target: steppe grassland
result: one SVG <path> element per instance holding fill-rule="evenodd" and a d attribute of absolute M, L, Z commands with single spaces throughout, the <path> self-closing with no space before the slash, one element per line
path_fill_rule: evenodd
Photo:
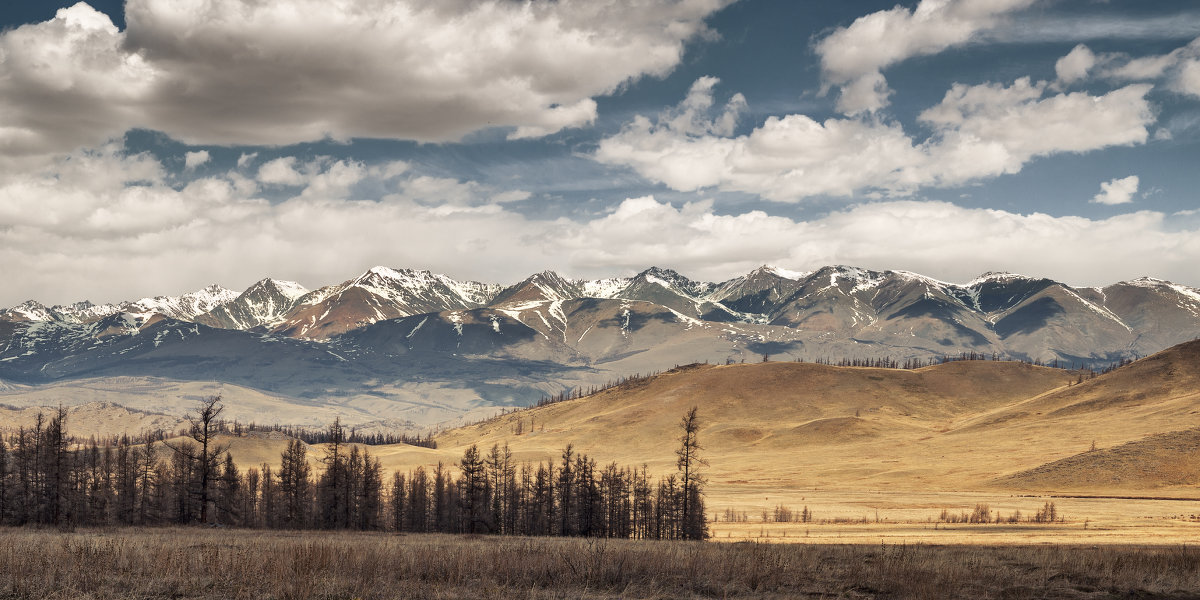
<path fill-rule="evenodd" d="M 880 543 L 856 545 L 668 542 L 355 533 L 234 531 L 196 528 L 128 529 L 106 531 L 9 530 L 0 549 L 0 598 L 252 598 L 259 599 L 326 598 L 733 598 L 1035 598 L 1168 597 L 1200 589 L 1200 547 L 1066 546 L 944 546 Z"/>

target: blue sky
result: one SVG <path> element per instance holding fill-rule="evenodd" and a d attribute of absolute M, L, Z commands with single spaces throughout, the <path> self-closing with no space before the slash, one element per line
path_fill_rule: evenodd
<path fill-rule="evenodd" d="M 910 270 L 959 283 L 985 271 L 1008 270 L 1091 286 L 1148 275 L 1200 287 L 1200 174 L 1200 7 L 1190 2 L 1062 0 L 951 0 L 897 3 L 763 0 L 685 0 L 437 3 L 372 0 L 354 2 L 210 0 L 9 3 L 0 8 L 0 260 L 6 267 L 0 307 L 32 298 L 51 303 L 182 293 L 215 282 L 238 290 L 267 275 L 312 287 L 341 281 L 375 264 L 430 269 L 456 277 L 510 283 L 544 268 L 581 278 L 629 274 L 653 264 L 711 281 L 733 277 L 765 262 L 800 271 L 831 264 Z"/>

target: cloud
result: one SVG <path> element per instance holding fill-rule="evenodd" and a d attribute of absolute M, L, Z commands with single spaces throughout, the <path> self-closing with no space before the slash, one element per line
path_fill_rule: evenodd
<path fill-rule="evenodd" d="M 1039 14 L 1036 19 L 1011 19 L 990 30 L 983 32 L 978 41 L 985 43 L 1057 44 L 1095 40 L 1115 41 L 1168 40 L 1190 39 L 1200 35 L 1200 11 L 1187 10 L 1173 13 L 1143 16 L 1131 14 L 1127 11 L 1089 14 L 1082 14 L 1075 11 Z"/>
<path fill-rule="evenodd" d="M 146 61 L 141 53 L 127 51 L 123 46 L 123 37 L 107 16 L 81 2 L 71 7 L 60 9 L 54 19 L 43 23 L 23 26 L 0 34 L 0 112 L 4 117 L 0 130 L 0 155 L 19 156 L 69 150 L 82 146 L 94 146 L 123 131 L 138 120 L 143 99 L 150 95 L 163 76 L 160 70 Z"/>
<path fill-rule="evenodd" d="M 1174 230 L 1168 215 L 1145 211 L 1100 220 L 958 207 L 944 202 L 898 201 L 858 205 L 805 222 L 754 211 L 738 214 L 716 214 L 710 202 L 699 202 L 677 207 L 647 197 L 627 200 L 612 214 L 566 227 L 558 238 L 572 272 L 591 276 L 640 270 L 648 264 L 669 265 L 688 275 L 718 281 L 746 272 L 765 262 L 799 270 L 811 270 L 836 263 L 880 269 L 906 269 L 949 281 L 966 282 L 986 270 L 1003 270 L 1051 278 L 1077 285 L 1103 285 L 1148 274 L 1195 285 L 1198 279 L 1188 261 L 1200 257 L 1198 229 Z"/>
<path fill-rule="evenodd" d="M 551 220 L 517 213 L 500 203 L 509 193 L 469 181 L 453 181 L 410 172 L 407 165 L 293 160 L 293 170 L 306 179 L 300 188 L 279 201 L 265 201 L 239 182 L 237 172 L 201 177 L 178 189 L 154 158 L 112 146 L 70 156 L 41 171 L 0 180 L 0 263 L 23 265 L 6 273 L 0 306 L 12 306 L 31 297 L 55 304 L 80 300 L 115 301 L 156 294 L 177 294 L 214 283 L 242 289 L 266 275 L 295 280 L 314 287 L 344 280 L 375 264 L 432 269 L 455 277 L 510 283 L 548 267 L 579 278 L 628 274 L 657 263 L 699 278 L 721 281 L 766 262 L 805 271 L 829 264 L 907 269 L 951 281 L 965 281 L 985 270 L 1009 270 L 1091 286 L 1149 274 L 1197 286 L 1194 266 L 1200 258 L 1200 223 L 1149 210 L 1098 219 L 965 208 L 948 203 L 905 200 L 856 205 L 805 221 L 755 211 L 732 214 L 716 210 L 711 200 L 674 205 L 649 197 L 627 199 L 609 213 Z M 376 198 L 358 194 L 366 186 L 388 192 Z"/>
<path fill-rule="evenodd" d="M 1139 177 L 1135 175 L 1127 177 L 1115 179 L 1101 184 L 1101 192 L 1094 196 L 1091 202 L 1109 205 L 1113 205 L 1124 204 L 1132 202 L 1134 197 L 1137 193 L 1139 185 Z"/>
<path fill-rule="evenodd" d="M 1116 54 L 1108 55 L 1106 67 L 1100 72 L 1102 76 L 1110 79 L 1126 81 L 1142 81 L 1165 80 L 1167 89 L 1181 94 L 1200 97 L 1200 37 L 1186 45 L 1164 55 L 1156 55 L 1134 58 L 1124 54 Z"/>
<path fill-rule="evenodd" d="M 1085 44 L 1079 44 L 1069 53 L 1056 62 L 1055 69 L 1058 81 L 1065 84 L 1069 84 L 1086 78 L 1089 72 L 1097 64 L 1097 57 Z"/>
<path fill-rule="evenodd" d="M 915 8 L 909 9 L 899 5 L 858 18 L 851 25 L 837 29 L 816 44 L 826 85 L 841 87 L 837 110 L 850 115 L 876 111 L 887 106 L 891 92 L 882 73 L 886 68 L 912 57 L 935 54 L 970 41 L 981 32 L 1000 25 L 1008 14 L 1027 8 L 1037 0 L 922 0 Z"/>
<path fill-rule="evenodd" d="M 132 128 L 158 130 L 189 144 L 280 145 L 329 138 L 371 137 L 446 142 L 489 127 L 513 127 L 512 137 L 535 137 L 589 124 L 597 117 L 594 97 L 611 94 L 637 78 L 664 76 L 680 63 L 685 43 L 707 32 L 704 20 L 731 0 L 566 0 L 555 2 L 368 0 L 349 2 L 309 0 L 179 2 L 171 0 L 130 0 L 125 3 L 127 30 L 119 31 L 106 16 L 82 2 L 59 11 L 54 19 L 0 33 L 0 112 L 6 116 L 0 131 L 0 156 L 51 154 L 99 144 Z"/>
<path fill-rule="evenodd" d="M 815 196 L 850 196 L 871 192 L 905 196 L 923 187 L 949 186 L 1018 171 L 1033 158 L 1059 153 L 1082 153 L 1107 147 L 1145 143 L 1154 116 L 1146 97 L 1152 86 L 1134 83 L 1097 97 L 1084 92 L 1048 94 L 1047 83 L 1021 78 L 1012 84 L 954 85 L 940 103 L 921 113 L 918 119 L 932 130 L 932 136 L 918 142 L 899 125 L 875 117 L 835 118 L 819 122 L 805 115 L 773 116 L 746 135 L 735 136 L 722 124 L 746 105 L 738 94 L 710 121 L 704 123 L 701 111 L 712 108 L 713 79 L 698 80 L 681 106 L 665 112 L 653 121 L 639 115 L 617 134 L 601 141 L 593 157 L 603 163 L 629 166 L 644 177 L 682 192 L 712 188 L 755 194 L 774 201 L 792 202 Z"/>
<path fill-rule="evenodd" d="M 300 186 L 305 182 L 305 177 L 296 169 L 297 159 L 293 157 L 282 157 L 267 162 L 259 167 L 257 178 L 259 182 L 269 185 Z"/>
<path fill-rule="evenodd" d="M 1174 90 L 1196 97 L 1200 97 L 1200 57 L 1188 60 L 1181 63 L 1178 75 L 1174 83 Z"/>
<path fill-rule="evenodd" d="M 193 170 L 198 167 L 209 162 L 211 158 L 210 153 L 205 150 L 185 153 L 185 170 Z"/>
<path fill-rule="evenodd" d="M 258 153 L 254 152 L 255 153 L 242 153 L 237 160 L 237 164 L 238 168 L 247 168 L 257 159 Z"/>

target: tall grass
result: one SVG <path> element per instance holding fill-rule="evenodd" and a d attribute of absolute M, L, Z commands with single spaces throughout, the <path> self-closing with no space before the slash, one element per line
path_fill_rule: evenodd
<path fill-rule="evenodd" d="M 349 598 L 654 598 L 801 597 L 972 598 L 1141 597 L 1170 593 L 1188 598 L 1200 592 L 1200 548 L 1083 547 L 869 546 L 789 545 L 388 534 L 257 531 L 179 528 L 96 530 L 69 533 L 23 529 L 0 532 L 0 598 L 241 598 L 252 599 Z"/>

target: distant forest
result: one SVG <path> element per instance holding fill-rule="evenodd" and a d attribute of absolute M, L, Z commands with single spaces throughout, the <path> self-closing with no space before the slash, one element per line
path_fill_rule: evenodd
<path fill-rule="evenodd" d="M 123 436 L 113 444 L 73 444 L 67 433 L 67 412 L 63 408 L 0 441 L 0 524 L 57 526 L 200 524 L 279 529 L 321 529 L 674 539 L 707 538 L 702 469 L 696 408 L 681 420 L 677 471 L 654 481 L 645 466 L 600 465 L 568 444 L 558 461 L 516 463 L 507 446 L 494 446 L 485 454 L 472 445 L 456 465 L 438 464 L 431 472 L 422 467 L 385 479 L 380 461 L 365 447 L 349 443 L 345 428 L 337 420 L 320 437 L 325 446 L 315 473 L 309 462 L 307 444 L 292 437 L 278 464 L 240 469 L 221 438 L 220 398 L 214 397 L 201 402 L 185 438 L 138 444 Z"/>

